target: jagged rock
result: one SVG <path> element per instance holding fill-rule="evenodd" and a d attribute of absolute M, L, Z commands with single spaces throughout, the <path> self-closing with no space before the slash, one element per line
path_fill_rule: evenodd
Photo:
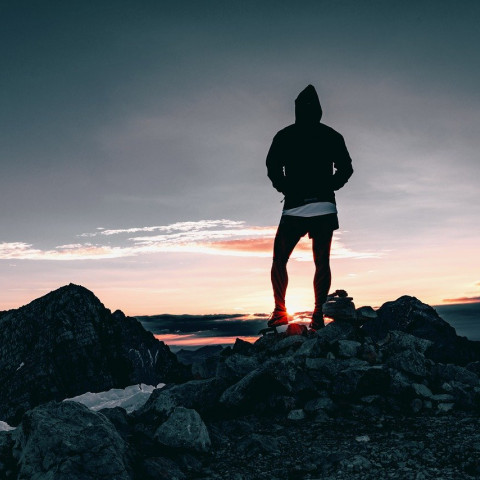
<path fill-rule="evenodd" d="M 219 354 L 215 354 L 203 359 L 203 360 L 196 361 L 191 365 L 192 373 L 194 379 L 204 379 L 211 378 L 216 376 L 217 369 L 221 358 Z"/>
<path fill-rule="evenodd" d="M 258 410 L 258 404 L 267 398 L 272 394 L 286 394 L 288 391 L 263 368 L 258 368 L 248 374 L 239 381 L 225 390 L 220 398 L 220 402 L 224 407 L 251 411 Z"/>
<path fill-rule="evenodd" d="M 458 337 L 453 327 L 438 316 L 437 312 L 433 308 L 414 297 L 408 296 L 403 296 L 395 301 L 387 302 L 377 311 L 377 318 L 365 321 L 362 328 L 365 334 L 378 341 L 386 337 L 389 331 L 399 330 L 434 342 L 424 354 L 436 362 L 457 364 L 461 365 L 480 360 L 480 341 L 469 341 L 464 337 Z"/>
<path fill-rule="evenodd" d="M 410 405 L 413 413 L 417 413 L 422 409 L 423 405 L 423 403 L 421 399 L 420 398 L 417 398 L 413 399 Z"/>
<path fill-rule="evenodd" d="M 431 390 L 425 385 L 424 384 L 412 383 L 412 387 L 416 395 L 417 395 L 424 398 L 432 398 L 433 395 Z"/>
<path fill-rule="evenodd" d="M 295 420 L 293 421 L 302 420 L 306 418 L 306 417 L 305 413 L 303 409 L 294 409 L 289 412 L 287 418 L 290 420 Z"/>
<path fill-rule="evenodd" d="M 13 478 L 17 478 L 17 473 L 18 467 L 16 461 L 13 457 L 12 453 L 14 442 L 11 431 L 0 431 L 0 478 L 4 479 Z"/>
<path fill-rule="evenodd" d="M 369 394 L 375 394 L 379 393 L 384 394 L 388 392 L 390 384 L 390 376 L 388 371 L 380 366 L 362 366 L 360 367 L 352 367 L 342 371 L 333 379 L 332 386 L 332 395 L 339 397 L 360 397 Z"/>
<path fill-rule="evenodd" d="M 176 358 L 165 344 L 155 339 L 152 333 L 146 331 L 135 318 L 126 317 L 119 310 L 113 314 L 88 290 L 80 286 L 70 284 L 46 295 L 21 308 L 5 312 L 0 321 L 0 417 L 16 426 L 25 411 L 39 404 L 53 399 L 58 400 L 78 395 L 88 391 L 95 392 L 124 387 L 138 383 L 157 385 L 160 381 L 177 380 L 185 374 Z"/>
<path fill-rule="evenodd" d="M 170 384 L 161 389 L 154 390 L 144 406 L 132 414 L 138 419 L 148 419 L 152 423 L 154 418 L 156 422 L 165 420 L 175 408 L 180 406 L 196 410 L 202 414 L 208 414 L 217 407 L 220 396 L 229 383 L 224 379 L 214 378 L 203 380 L 194 380 L 181 384 Z"/>
<path fill-rule="evenodd" d="M 306 341 L 306 338 L 303 336 L 297 334 L 295 335 L 291 335 L 286 337 L 282 339 L 277 343 L 275 345 L 270 351 L 275 354 L 283 353 L 290 349 L 296 350 L 300 346 Z"/>
<path fill-rule="evenodd" d="M 263 367 L 276 382 L 278 382 L 287 392 L 302 396 L 312 395 L 317 391 L 311 379 L 295 360 L 287 357 L 279 360 L 275 359 L 265 364 Z"/>
<path fill-rule="evenodd" d="M 254 345 L 248 342 L 241 339 L 237 338 L 233 347 L 233 353 L 238 353 L 236 354 L 251 356 L 249 355 L 254 355 L 256 350 L 255 349 Z"/>
<path fill-rule="evenodd" d="M 350 358 L 356 356 L 361 346 L 362 343 L 351 340 L 338 340 L 338 356 L 342 358 Z"/>
<path fill-rule="evenodd" d="M 415 350 L 422 354 L 433 344 L 433 342 L 401 331 L 390 331 L 382 341 L 380 342 L 382 351 L 387 356 L 406 350 Z"/>
<path fill-rule="evenodd" d="M 404 350 L 390 357 L 386 364 L 390 367 L 395 369 L 417 377 L 425 377 L 427 374 L 427 369 L 425 363 L 425 358 L 419 353 L 415 350 Z"/>
<path fill-rule="evenodd" d="M 440 412 L 444 413 L 449 411 L 453 409 L 454 405 L 454 403 L 439 403 L 437 407 L 437 410 Z"/>
<path fill-rule="evenodd" d="M 358 325 L 362 325 L 365 321 L 377 318 L 377 314 L 376 312 L 372 307 L 368 306 L 364 306 L 356 309 L 356 320 Z"/>
<path fill-rule="evenodd" d="M 216 376 L 219 377 L 233 379 L 242 377 L 259 367 L 259 362 L 256 357 L 243 355 L 241 354 L 235 353 L 218 364 L 216 372 Z"/>
<path fill-rule="evenodd" d="M 304 407 L 304 411 L 309 414 L 317 413 L 320 411 L 324 411 L 330 413 L 334 412 L 336 410 L 336 406 L 334 402 L 328 397 L 321 397 L 310 400 L 306 403 Z"/>
<path fill-rule="evenodd" d="M 21 424 L 12 434 L 15 442 L 13 454 L 19 465 L 18 480 L 30 480 L 36 478 L 50 478 L 58 480 L 69 480 L 77 478 L 86 478 L 130 480 L 127 445 L 106 417 L 98 413 L 93 412 L 83 405 L 75 402 L 67 401 L 59 403 L 50 402 L 28 411 L 23 417 Z"/>
<path fill-rule="evenodd" d="M 479 383 L 479 378 L 475 373 L 460 366 L 449 364 L 445 365 L 441 364 L 436 364 L 432 369 L 431 375 L 434 383 L 441 385 L 445 382 L 451 383 L 451 381 L 454 381 L 473 386 L 478 386 L 480 382 Z"/>
<path fill-rule="evenodd" d="M 321 341 L 318 337 L 316 337 L 309 339 L 305 340 L 301 346 L 292 354 L 296 357 L 310 357 L 312 358 L 317 357 L 321 357 L 324 351 L 322 347 L 325 343 Z"/>
<path fill-rule="evenodd" d="M 333 321 L 326 325 L 325 328 L 318 330 L 316 334 L 318 339 L 322 341 L 331 343 L 335 341 L 342 340 L 355 340 L 354 336 L 356 332 L 354 326 L 347 322 L 337 321 Z"/>
<path fill-rule="evenodd" d="M 196 410 L 177 406 L 167 420 L 158 427 L 154 435 L 154 439 L 159 443 L 166 446 L 175 448 L 190 449 L 199 452 L 207 452 L 211 446 L 211 442 L 207 428 L 202 419 Z"/>

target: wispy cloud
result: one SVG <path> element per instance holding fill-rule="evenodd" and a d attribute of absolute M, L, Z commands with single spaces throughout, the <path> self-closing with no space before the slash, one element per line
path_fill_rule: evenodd
<path fill-rule="evenodd" d="M 463 297 L 453 298 L 447 299 L 443 299 L 443 302 L 450 303 L 471 303 L 480 302 L 480 296 L 473 296 L 471 297 L 465 296 Z"/>
<path fill-rule="evenodd" d="M 168 225 L 139 227 L 120 229 L 104 229 L 98 228 L 97 232 L 79 234 L 80 237 L 109 237 L 108 243 L 75 243 L 59 245 L 51 249 L 44 250 L 36 248 L 31 244 L 23 242 L 0 243 L 0 259 L 37 260 L 81 260 L 110 259 L 165 252 L 173 252 L 258 257 L 271 257 L 276 227 L 270 226 L 247 226 L 244 221 L 223 220 L 203 220 L 196 222 L 180 222 Z M 357 259 L 380 257 L 383 253 L 354 251 L 341 242 L 340 234 L 336 232 L 334 238 L 331 257 Z M 301 239 L 291 258 L 302 261 L 311 260 L 312 256 L 310 242 Z M 128 235 L 137 232 L 153 234 L 132 237 Z"/>

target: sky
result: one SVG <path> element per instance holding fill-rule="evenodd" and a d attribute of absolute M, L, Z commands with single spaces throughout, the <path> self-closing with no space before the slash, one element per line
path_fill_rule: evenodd
<path fill-rule="evenodd" d="M 0 2 L 0 310 L 16 308 L 71 281 L 91 289 L 109 309 L 120 309 L 129 315 L 269 312 L 273 307 L 270 279 L 271 251 L 283 200 L 266 176 L 265 158 L 275 132 L 294 122 L 294 99 L 309 82 L 316 87 L 324 111 L 322 121 L 343 134 L 353 162 L 354 175 L 337 195 L 340 229 L 335 232 L 332 254 L 332 289 L 347 289 L 357 306 L 377 306 L 408 293 L 431 305 L 480 300 L 480 211 L 479 192 L 480 110 L 479 3 L 475 1 L 252 1 L 238 2 L 88 1 L 14 1 Z M 308 239 L 298 245 L 289 264 L 288 310 L 303 311 L 313 308 L 313 263 Z"/>

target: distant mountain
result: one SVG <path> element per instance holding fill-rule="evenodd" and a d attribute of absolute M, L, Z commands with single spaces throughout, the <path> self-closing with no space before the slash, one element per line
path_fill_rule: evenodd
<path fill-rule="evenodd" d="M 71 284 L 51 292 L 23 307 L 0 313 L 0 418 L 16 425 L 26 410 L 52 399 L 57 400 L 78 395 L 88 391 L 95 392 L 115 388 L 121 388 L 137 383 L 156 384 L 181 378 L 184 370 L 175 356 L 164 343 L 155 339 L 152 333 L 146 331 L 136 319 L 128 317 L 118 310 L 112 314 L 92 292 L 83 287 Z"/>

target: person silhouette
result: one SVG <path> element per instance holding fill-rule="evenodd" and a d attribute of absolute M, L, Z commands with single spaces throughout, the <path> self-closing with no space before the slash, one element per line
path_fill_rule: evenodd
<path fill-rule="evenodd" d="M 288 283 L 287 264 L 291 254 L 301 237 L 308 233 L 311 239 L 315 269 L 314 279 L 315 305 L 309 328 L 316 330 L 324 326 L 322 306 L 325 301 L 331 284 L 330 253 L 333 231 L 339 228 L 335 196 L 334 192 L 344 186 L 353 173 L 352 162 L 342 135 L 321 122 L 322 110 L 315 87 L 309 84 L 298 96 L 295 101 L 295 123 L 279 131 L 274 137 L 266 159 L 267 173 L 275 189 L 284 195 L 284 206 L 274 242 L 271 276 L 275 307 L 268 321 L 269 327 L 288 323 L 288 316 L 285 304 L 285 297 Z"/>

